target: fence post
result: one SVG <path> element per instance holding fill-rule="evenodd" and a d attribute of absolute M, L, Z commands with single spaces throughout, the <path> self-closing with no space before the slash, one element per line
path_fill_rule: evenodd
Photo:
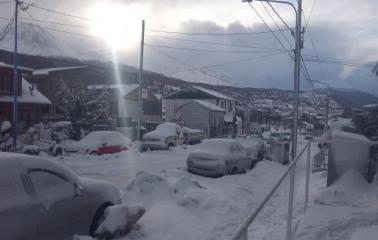
<path fill-rule="evenodd" d="M 246 228 L 246 230 L 245 228 L 240 236 L 239 240 L 248 240 L 248 228 Z"/>
<path fill-rule="evenodd" d="M 308 206 L 309 190 L 309 178 L 310 174 L 311 158 L 311 141 L 309 141 L 307 147 L 308 145 L 307 154 L 307 165 L 306 178 L 306 182 L 305 199 L 305 213 L 306 211 Z"/>
<path fill-rule="evenodd" d="M 295 163 L 292 169 L 291 168 L 290 183 L 289 195 L 288 208 L 287 223 L 286 240 L 291 240 L 292 238 L 292 220 L 293 210 L 294 192 L 295 175 L 295 171 L 296 165 Z"/>

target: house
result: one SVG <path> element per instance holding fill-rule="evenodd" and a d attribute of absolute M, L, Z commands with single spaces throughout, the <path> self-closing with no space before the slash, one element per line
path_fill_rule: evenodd
<path fill-rule="evenodd" d="M 49 108 L 50 120 L 63 120 L 63 113 L 59 107 L 59 100 L 57 94 L 60 90 L 60 83 L 59 81 L 63 80 L 69 86 L 80 85 L 78 84 L 87 85 L 81 79 L 80 73 L 86 70 L 88 66 L 71 66 L 69 67 L 61 67 L 40 69 L 34 70 L 29 75 L 25 76 L 26 80 L 30 82 L 35 88 L 49 99 L 50 99 L 52 103 Z"/>
<path fill-rule="evenodd" d="M 224 123 L 224 118 L 226 110 L 208 101 L 202 100 L 193 100 L 186 103 L 177 108 L 177 114 L 179 117 L 179 121 L 185 126 L 196 129 L 201 129 L 206 133 L 208 137 L 217 137 L 223 135 Z"/>
<path fill-rule="evenodd" d="M 34 124 L 39 122 L 47 117 L 49 112 L 49 106 L 51 105 L 51 101 L 34 87 L 34 86 L 24 79 L 23 74 L 29 74 L 34 70 L 24 67 L 19 67 L 17 77 L 18 75 L 17 84 L 18 88 L 17 91 L 18 113 L 18 129 L 21 133 Z M 13 90 L 13 76 L 14 74 L 13 65 L 11 65 L 0 62 L 0 121 L 13 121 L 13 105 L 14 101 Z"/>
<path fill-rule="evenodd" d="M 239 123 L 236 120 L 236 100 L 225 95 L 221 93 L 198 86 L 191 86 L 180 90 L 178 90 L 168 95 L 163 98 L 163 104 L 165 107 L 165 121 L 173 122 L 178 121 L 178 108 L 183 105 L 194 100 L 199 100 L 209 102 L 225 110 L 224 118 L 223 120 L 224 124 L 224 128 L 223 132 L 230 132 L 233 124 L 238 124 L 241 126 L 241 122 Z M 186 120 L 182 119 L 184 121 Z"/>
<path fill-rule="evenodd" d="M 139 84 L 112 84 L 104 85 L 99 85 L 88 85 L 87 88 L 93 90 L 97 91 L 101 91 L 105 90 L 110 91 L 111 99 L 111 105 L 112 105 L 110 114 L 113 119 L 117 119 L 117 127 L 131 127 L 133 122 L 137 121 L 139 117 L 139 104 L 138 100 L 139 94 Z M 147 89 L 143 89 L 142 100 L 142 120 L 145 124 L 156 124 L 162 122 L 162 106 L 161 101 L 157 96 Z"/>

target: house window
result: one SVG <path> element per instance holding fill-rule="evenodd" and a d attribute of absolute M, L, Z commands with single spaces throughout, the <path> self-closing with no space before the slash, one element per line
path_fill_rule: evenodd
<path fill-rule="evenodd" d="M 224 100 L 221 100 L 220 102 L 221 106 L 220 104 L 221 108 L 226 109 L 226 105 Z"/>
<path fill-rule="evenodd" d="M 231 112 L 232 110 L 232 102 L 230 101 L 228 101 L 228 111 Z"/>
<path fill-rule="evenodd" d="M 13 91 L 13 85 L 11 79 L 11 75 L 9 74 L 0 74 L 0 94 L 11 94 Z"/>

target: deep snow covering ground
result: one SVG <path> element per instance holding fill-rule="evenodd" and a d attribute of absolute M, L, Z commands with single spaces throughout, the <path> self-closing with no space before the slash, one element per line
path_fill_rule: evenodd
<path fill-rule="evenodd" d="M 123 191 L 123 199 L 125 204 L 143 204 L 146 208 L 146 214 L 140 219 L 138 227 L 122 239 L 138 239 L 193 240 L 197 239 L 210 240 L 227 240 L 234 234 L 237 227 L 246 217 L 249 213 L 255 209 L 285 170 L 286 166 L 273 162 L 267 161 L 259 162 L 256 167 L 245 174 L 229 176 L 218 178 L 207 178 L 191 174 L 186 171 L 186 157 L 190 151 L 195 149 L 199 146 L 190 146 L 186 149 L 180 146 L 168 151 L 156 151 L 141 153 L 134 149 L 117 154 L 102 156 L 76 155 L 53 158 L 71 168 L 81 176 L 105 180 L 115 183 Z M 288 180 L 286 180 L 262 212 L 255 223 L 249 228 L 249 236 L 253 239 L 284 239 L 285 235 L 288 192 Z M 304 158 L 297 167 L 297 177 L 295 201 L 295 216 L 298 217 L 303 215 L 305 164 Z M 302 141 L 299 150 L 303 147 L 306 142 Z M 313 155 L 316 150 L 315 144 L 313 144 Z"/>

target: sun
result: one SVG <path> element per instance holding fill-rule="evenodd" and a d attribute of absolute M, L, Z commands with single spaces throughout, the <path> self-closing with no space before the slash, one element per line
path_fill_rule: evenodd
<path fill-rule="evenodd" d="M 91 20 L 89 23 L 91 33 L 105 40 L 111 48 L 119 50 L 125 50 L 133 48 L 140 42 L 141 28 L 141 22 L 146 16 L 146 15 L 142 8 L 135 5 L 126 5 L 121 3 L 104 1 L 96 4 L 88 10 L 88 16 Z"/>

